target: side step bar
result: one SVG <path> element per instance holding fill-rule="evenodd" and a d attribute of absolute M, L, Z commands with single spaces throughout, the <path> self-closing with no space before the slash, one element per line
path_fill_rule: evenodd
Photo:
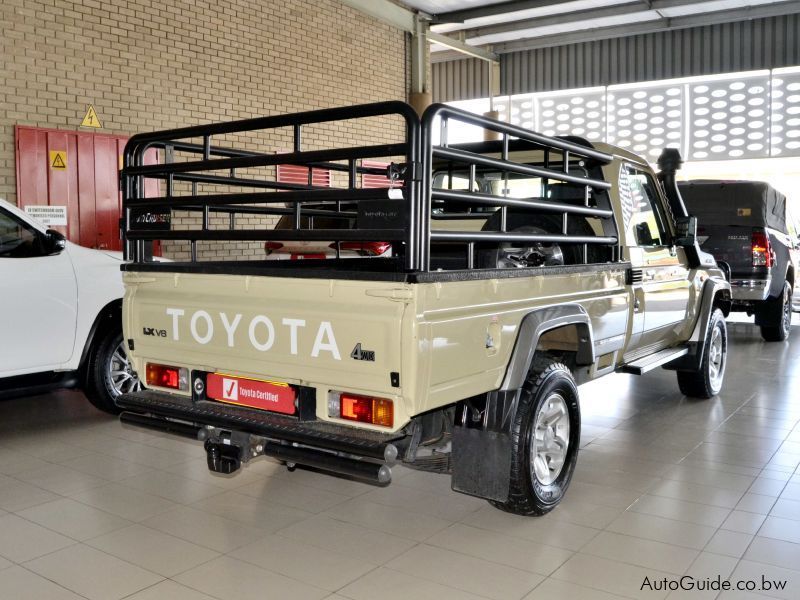
<path fill-rule="evenodd" d="M 642 375 L 656 368 L 671 362 L 689 353 L 689 347 L 682 347 L 678 348 L 669 348 L 622 366 L 618 370 L 618 372 L 626 373 L 636 375 Z"/>

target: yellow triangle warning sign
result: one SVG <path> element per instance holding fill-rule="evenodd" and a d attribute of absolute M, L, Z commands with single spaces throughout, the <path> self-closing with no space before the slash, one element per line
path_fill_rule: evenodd
<path fill-rule="evenodd" d="M 85 127 L 102 128 L 102 125 L 94 108 L 92 105 L 90 105 L 81 123 L 81 126 Z"/>
<path fill-rule="evenodd" d="M 58 170 L 67 170 L 67 151 L 50 151 L 50 168 Z"/>

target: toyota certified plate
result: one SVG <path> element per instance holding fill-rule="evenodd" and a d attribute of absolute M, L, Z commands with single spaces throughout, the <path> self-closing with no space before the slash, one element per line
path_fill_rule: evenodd
<path fill-rule="evenodd" d="M 250 379 L 224 374 L 213 373 L 207 376 L 206 394 L 210 398 L 222 402 L 252 408 L 286 414 L 295 414 L 296 392 L 292 387 L 284 383 Z"/>

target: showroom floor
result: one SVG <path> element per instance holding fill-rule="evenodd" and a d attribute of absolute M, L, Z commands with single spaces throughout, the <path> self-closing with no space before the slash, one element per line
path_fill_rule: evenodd
<path fill-rule="evenodd" d="M 670 592 L 641 590 L 644 581 L 678 580 L 682 574 L 744 581 L 787 580 L 786 590 L 766 594 L 783 598 L 800 598 L 800 331 L 789 344 L 764 344 L 751 325 L 730 325 L 732 347 L 723 395 L 710 401 L 691 401 L 680 396 L 673 373 L 659 370 L 641 379 L 619 374 L 582 387 L 584 449 L 564 504 L 544 518 L 522 518 L 499 512 L 484 501 L 451 492 L 446 477 L 395 468 L 395 483 L 382 489 L 306 471 L 291 472 L 263 458 L 230 478 L 209 475 L 199 443 L 126 427 L 92 409 L 78 392 L 0 402 L 0 598 L 8 600 L 89 598 L 94 600 L 281 599 L 349 598 L 357 600 L 494 598 L 499 599 L 593 599 L 666 597 Z M 721 593 L 720 598 L 762 598 L 748 593 Z M 712 599 L 717 594 L 691 591 L 683 597 Z"/>

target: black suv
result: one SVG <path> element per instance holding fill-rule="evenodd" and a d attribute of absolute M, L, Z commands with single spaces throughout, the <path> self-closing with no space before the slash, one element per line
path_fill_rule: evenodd
<path fill-rule="evenodd" d="M 711 253 L 729 270 L 734 311 L 755 315 L 755 323 L 760 326 L 763 338 L 768 341 L 782 341 L 787 339 L 790 331 L 792 309 L 800 310 L 794 295 L 800 248 L 796 227 L 784 196 L 767 183 L 751 181 L 715 181 L 704 180 L 679 183 L 679 188 L 688 211 L 698 219 L 697 237 L 703 249 Z"/>

